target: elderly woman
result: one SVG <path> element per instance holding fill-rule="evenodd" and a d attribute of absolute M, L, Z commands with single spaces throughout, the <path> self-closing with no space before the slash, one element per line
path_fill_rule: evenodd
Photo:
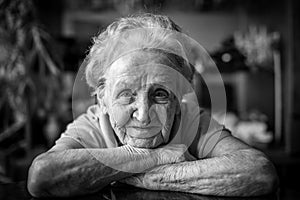
<path fill-rule="evenodd" d="M 94 89 L 94 93 L 97 97 L 97 104 L 89 107 L 87 113 L 80 116 L 71 123 L 49 151 L 38 156 L 33 162 L 29 170 L 28 185 L 29 192 L 35 197 L 50 196 L 67 196 L 80 195 L 95 192 L 109 184 L 119 181 L 139 187 L 154 190 L 165 190 L 178 191 L 208 195 L 237 196 L 261 195 L 272 192 L 276 188 L 277 177 L 273 166 L 263 153 L 250 147 L 232 136 L 228 130 L 214 120 L 198 106 L 191 84 L 196 70 L 193 64 L 189 62 L 189 51 L 186 45 L 186 38 L 181 39 L 181 29 L 167 17 L 158 15 L 145 14 L 121 19 L 113 23 L 103 32 L 97 36 L 85 62 L 87 83 Z"/>

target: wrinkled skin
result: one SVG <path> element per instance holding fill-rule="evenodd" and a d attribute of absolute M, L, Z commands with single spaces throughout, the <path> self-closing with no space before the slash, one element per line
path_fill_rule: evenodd
<path fill-rule="evenodd" d="M 177 99 L 172 90 L 176 89 L 176 80 L 177 76 L 175 70 L 171 68 L 169 60 L 165 57 L 156 53 L 138 51 L 122 57 L 112 64 L 106 75 L 106 84 L 104 97 L 100 100 L 103 111 L 109 115 L 111 124 L 120 142 L 126 144 L 141 148 L 154 148 L 169 141 L 175 116 L 180 112 L 180 108 Z"/>

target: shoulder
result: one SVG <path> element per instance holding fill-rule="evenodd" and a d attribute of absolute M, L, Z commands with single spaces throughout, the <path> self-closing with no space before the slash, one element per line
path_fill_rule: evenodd
<path fill-rule="evenodd" d="M 68 124 L 66 130 L 62 133 L 60 138 L 56 141 L 56 145 L 67 145 L 74 142 L 78 144 L 83 148 L 105 148 L 109 146 L 114 145 L 114 136 L 107 136 L 104 134 L 110 134 L 105 130 L 103 130 L 103 126 L 101 123 L 101 117 L 102 113 L 101 113 L 98 105 L 93 105 L 88 108 L 86 113 L 82 114 L 75 119 L 72 123 Z"/>
<path fill-rule="evenodd" d="M 74 129 L 86 132 L 91 131 L 98 131 L 100 130 L 99 117 L 99 111 L 98 106 L 94 105 L 88 108 L 86 113 L 82 114 L 75 119 L 72 123 L 68 124 L 67 128 L 65 133 Z"/>
<path fill-rule="evenodd" d="M 192 154 L 193 154 L 199 158 L 207 157 L 209 154 L 222 139 L 232 134 L 230 132 L 222 123 L 219 123 L 213 116 L 209 110 L 200 107 L 196 99 L 190 97 L 192 96 L 187 96 L 182 102 L 182 115 L 183 119 L 182 121 L 183 127 L 182 125 L 182 130 L 185 136 L 185 141 L 189 141 L 189 148 Z"/>

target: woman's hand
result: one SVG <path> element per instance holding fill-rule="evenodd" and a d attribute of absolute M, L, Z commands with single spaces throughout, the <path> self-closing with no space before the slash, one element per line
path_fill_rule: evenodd
<path fill-rule="evenodd" d="M 138 187 L 149 189 L 157 189 L 158 184 L 156 184 L 159 178 L 165 171 L 165 165 L 175 163 L 183 162 L 188 161 L 192 161 L 196 160 L 196 158 L 190 154 L 187 150 L 186 146 L 182 144 L 173 144 L 171 145 L 167 145 L 163 147 L 157 149 L 154 151 L 157 151 L 160 159 L 159 161 L 159 165 L 149 170 L 144 173 L 140 173 L 126 178 L 119 181 L 120 182 L 124 183 Z"/>
<path fill-rule="evenodd" d="M 183 144 L 168 144 L 168 145 L 158 148 L 154 150 L 157 153 L 158 157 L 158 165 L 170 164 L 175 163 L 182 162 L 186 160 L 185 155 L 186 150 L 187 152 L 187 147 Z"/>

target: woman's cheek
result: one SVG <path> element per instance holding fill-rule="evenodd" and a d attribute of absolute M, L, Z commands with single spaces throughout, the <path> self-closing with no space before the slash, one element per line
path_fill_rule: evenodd
<path fill-rule="evenodd" d="M 167 111 L 167 106 L 165 105 L 160 105 L 156 104 L 154 109 L 157 115 L 157 117 L 162 125 L 163 126 L 165 126 L 168 116 Z"/>
<path fill-rule="evenodd" d="M 172 113 L 167 105 L 163 105 L 158 106 L 161 108 L 157 109 L 157 113 L 159 120 L 162 125 L 162 135 L 166 143 L 169 138 L 169 136 L 173 123 L 173 118 Z"/>
<path fill-rule="evenodd" d="M 160 121 L 162 125 L 162 135 L 164 139 L 164 142 L 168 142 L 169 140 L 170 135 L 174 120 L 176 105 L 174 108 L 173 104 L 168 104 L 164 105 L 159 105 L 157 110 L 157 114 Z"/>
<path fill-rule="evenodd" d="M 173 102 L 172 103 L 160 105 L 156 105 L 156 112 L 158 116 L 159 120 L 163 126 L 168 126 L 172 125 L 173 120 L 172 120 L 174 116 L 176 111 L 176 107 Z"/>
<path fill-rule="evenodd" d="M 130 109 L 123 106 L 118 106 L 114 105 L 112 109 L 112 113 L 110 113 L 113 117 L 114 120 L 116 124 L 115 125 L 116 127 L 121 128 L 125 126 L 129 120 L 131 115 L 131 113 Z"/>

